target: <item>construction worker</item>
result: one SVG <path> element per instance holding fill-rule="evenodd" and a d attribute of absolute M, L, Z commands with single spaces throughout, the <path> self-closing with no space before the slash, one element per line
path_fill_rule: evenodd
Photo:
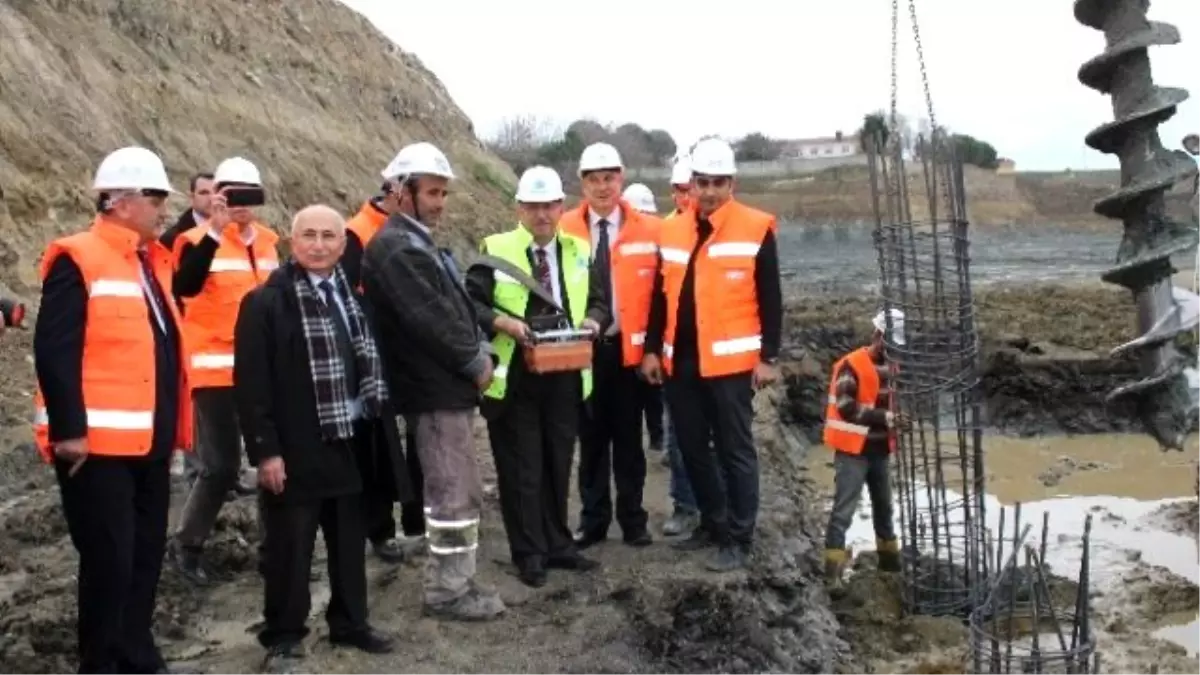
<path fill-rule="evenodd" d="M 643 388 L 643 412 L 648 440 L 648 448 L 651 453 L 660 454 L 660 461 L 666 456 L 664 452 L 664 409 L 661 386 L 648 385 Z M 661 227 L 656 200 L 650 188 L 642 183 L 634 183 L 626 187 L 622 196 L 624 200 L 641 213 L 657 227 Z"/>
<path fill-rule="evenodd" d="M 904 315 L 900 310 L 891 309 L 888 316 L 880 311 L 872 321 L 874 329 L 870 344 L 855 350 L 838 360 L 832 368 L 823 438 L 824 444 L 834 451 L 835 493 L 825 540 L 825 576 L 830 585 L 837 585 L 852 554 L 846 547 L 846 534 L 858 506 L 864 484 L 867 488 L 871 502 L 879 570 L 895 572 L 900 570 L 899 546 L 892 523 L 892 505 L 889 475 L 889 456 L 894 451 L 896 439 L 895 430 L 907 424 L 906 418 L 892 410 L 892 376 L 885 355 L 885 335 L 896 345 L 905 345 Z"/>
<path fill-rule="evenodd" d="M 400 440 L 385 427 L 392 423 L 381 358 L 368 319 L 338 263 L 345 241 L 345 220 L 329 206 L 314 205 L 298 211 L 291 226 L 291 259 L 270 275 L 266 283 L 245 296 L 236 324 L 235 388 L 241 428 L 263 489 L 268 571 L 264 576 L 264 625 L 257 638 L 268 651 L 265 672 L 294 672 L 289 663 L 303 657 L 302 642 L 311 605 L 310 572 L 313 544 L 319 527 L 326 545 L 331 597 L 325 614 L 331 642 L 371 653 L 389 653 L 393 642 L 369 626 L 359 458 L 375 454 L 370 447 Z"/>
<path fill-rule="evenodd" d="M 685 156 L 677 159 L 672 168 L 670 183 L 671 181 L 672 198 L 675 208 L 665 218 L 671 218 L 689 209 L 692 185 L 691 180 L 692 175 L 689 158 Z"/>
<path fill-rule="evenodd" d="M 484 238 L 480 252 L 510 264 L 524 275 L 524 280 L 484 264 L 474 265 L 467 275 L 467 288 L 475 302 L 481 325 L 490 335 L 499 360 L 495 377 L 484 395 L 481 411 L 486 419 L 496 468 L 501 508 L 513 562 L 523 583 L 535 588 L 546 584 L 548 568 L 588 571 L 598 564 L 578 554 L 568 523 L 567 506 L 575 441 L 578 434 L 579 402 L 591 396 L 591 370 L 532 373 L 519 346 L 529 344 L 533 331 L 575 326 L 597 334 L 607 320 L 602 275 L 590 274 L 591 254 L 587 241 L 556 230 L 565 197 L 560 176 L 549 167 L 535 166 L 522 173 L 517 190 L 519 223 L 515 229 Z M 539 292 L 531 294 L 530 281 Z"/>
<path fill-rule="evenodd" d="M 190 491 L 168 550 L 178 571 L 194 583 L 207 584 L 207 574 L 201 563 L 201 553 L 228 493 L 237 483 L 242 458 L 233 387 L 234 333 L 238 310 L 244 296 L 264 282 L 272 271 L 278 268 L 277 234 L 256 220 L 254 207 L 266 202 L 260 172 L 252 162 L 238 156 L 220 162 L 214 174 L 215 191 L 208 220 L 177 237 L 175 248 L 177 266 L 174 278 L 176 292 L 184 301 L 184 334 L 189 353 L 190 376 L 196 412 L 196 448 L 201 460 L 201 473 Z"/>
<path fill-rule="evenodd" d="M 622 200 L 623 165 L 617 149 L 606 143 L 595 143 L 583 149 L 578 169 L 584 197 L 580 206 L 564 214 L 558 225 L 563 232 L 589 241 L 599 274 L 607 276 L 605 305 L 610 308 L 611 320 L 596 343 L 593 364 L 594 389 L 589 405 L 585 405 L 580 427 L 581 454 L 578 472 L 581 513 L 576 541 L 581 550 L 607 539 L 609 526 L 614 515 L 609 481 L 616 483 L 616 518 L 627 546 L 643 547 L 653 542 L 647 528 L 648 515 L 642 504 L 647 464 L 642 445 L 642 405 L 646 383 L 639 378 L 638 365 L 641 361 L 657 256 L 658 226 Z"/>
<path fill-rule="evenodd" d="M 167 532 L 170 495 L 170 463 L 174 449 L 191 445 L 191 405 L 177 308 L 172 300 L 171 255 L 156 239 L 171 188 L 161 159 L 148 149 L 130 146 L 111 153 L 100 163 L 92 185 L 98 194 L 98 214 L 88 230 L 51 242 L 41 260 L 43 294 L 34 334 L 36 381 L 34 434 L 39 453 L 55 470 L 71 540 L 79 554 L 77 627 L 79 672 L 167 672 L 151 630 Z"/>
<path fill-rule="evenodd" d="M 674 425 L 684 462 L 701 511 L 701 523 L 687 540 L 675 544 L 685 551 L 716 545 L 719 551 L 706 565 L 712 571 L 726 571 L 745 566 L 752 542 L 758 510 L 758 459 L 751 430 L 753 390 L 779 379 L 776 365 L 781 341 L 782 305 L 774 216 L 741 204 L 732 195 L 736 170 L 733 149 L 721 139 L 706 139 L 696 144 L 691 157 L 696 206 L 664 223 L 660 248 L 662 267 L 651 315 L 643 373 L 649 381 L 660 382 L 667 375 L 667 398 L 673 420 L 688 422 Z"/>
<path fill-rule="evenodd" d="M 393 405 L 415 430 L 417 450 L 424 476 L 428 560 L 425 567 L 424 612 L 434 617 L 459 620 L 489 620 L 506 611 L 498 594 L 475 581 L 479 521 L 482 505 L 482 486 L 475 456 L 473 420 L 481 393 L 489 388 L 493 377 L 493 351 L 484 333 L 451 253 L 436 246 L 433 233 L 440 224 L 453 171 L 445 155 L 432 144 L 423 142 L 403 147 L 381 174 L 399 196 L 399 207 L 366 247 L 362 268 L 363 293 L 374 314 Z"/>
<path fill-rule="evenodd" d="M 409 427 L 406 434 L 406 453 L 391 452 L 385 455 L 359 458 L 365 484 L 363 492 L 363 512 L 366 536 L 377 556 L 386 562 L 397 563 L 404 560 L 408 552 L 418 552 L 423 545 L 425 525 L 421 470 L 416 445 L 414 430 Z M 392 190 L 388 181 L 384 183 L 378 194 L 365 201 L 359 210 L 348 222 L 346 228 L 346 245 L 341 264 L 353 288 L 361 292 L 361 265 L 365 248 L 386 222 L 389 216 L 399 210 L 399 195 Z M 412 487 L 413 498 L 402 504 L 401 523 L 402 535 L 398 535 L 394 514 L 395 482 L 387 479 L 393 472 L 392 464 L 395 460 L 405 463 Z"/>

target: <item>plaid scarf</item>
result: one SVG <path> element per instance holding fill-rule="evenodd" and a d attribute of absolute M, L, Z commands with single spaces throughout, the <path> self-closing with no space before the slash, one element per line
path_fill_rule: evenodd
<path fill-rule="evenodd" d="M 337 307 L 327 308 L 322 296 L 313 286 L 307 274 L 297 267 L 298 274 L 294 274 L 294 284 L 300 307 L 303 331 L 309 356 L 316 402 L 316 411 L 323 438 L 327 440 L 350 440 L 353 436 L 351 400 L 346 385 L 347 372 L 339 350 L 333 320 L 340 320 L 329 313 L 339 311 Z M 342 269 L 338 265 L 332 279 L 345 311 L 359 375 L 359 395 L 365 417 L 377 418 L 388 395 L 377 346 L 359 304 L 354 298 Z"/>

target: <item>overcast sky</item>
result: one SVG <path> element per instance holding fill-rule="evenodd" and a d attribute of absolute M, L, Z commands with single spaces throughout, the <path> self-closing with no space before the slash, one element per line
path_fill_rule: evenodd
<path fill-rule="evenodd" d="M 507 117 L 532 113 L 564 125 L 579 117 L 665 128 L 682 144 L 709 132 L 734 137 L 756 129 L 774 137 L 809 137 L 856 131 L 865 112 L 889 105 L 890 2 L 886 0 L 735 0 L 610 0 L 588 5 L 546 0 L 402 2 L 395 0 L 342 0 L 365 15 L 404 49 L 416 53 L 439 77 L 485 137 Z M 1021 169 L 1116 168 L 1116 159 L 1085 147 L 1082 139 L 1092 128 L 1112 119 L 1109 98 L 1077 82 L 1078 66 L 1104 49 L 1103 34 L 1074 21 L 1072 0 L 919 0 L 917 7 L 937 121 L 992 143 Z M 1200 13 L 1197 0 L 1153 0 L 1149 18 L 1175 24 L 1184 36 L 1181 44 L 1151 49 L 1155 78 L 1158 85 L 1188 88 L 1192 97 L 1160 131 L 1166 146 L 1177 149 L 1184 134 L 1200 130 Z M 906 2 L 901 2 L 900 108 L 913 119 L 926 116 Z"/>

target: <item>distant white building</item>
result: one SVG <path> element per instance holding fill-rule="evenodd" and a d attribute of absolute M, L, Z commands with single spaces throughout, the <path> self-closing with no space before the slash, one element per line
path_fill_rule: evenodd
<path fill-rule="evenodd" d="M 862 153 L 858 135 L 845 135 L 839 131 L 833 136 L 827 137 L 781 140 L 781 159 L 837 158 L 854 156 Z"/>

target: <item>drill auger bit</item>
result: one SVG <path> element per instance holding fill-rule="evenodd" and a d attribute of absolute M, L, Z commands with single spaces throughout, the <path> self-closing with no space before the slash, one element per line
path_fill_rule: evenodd
<path fill-rule="evenodd" d="M 1170 24 L 1147 21 L 1148 0 L 1075 0 L 1074 14 L 1079 23 L 1104 32 L 1107 49 L 1081 67 L 1078 78 L 1084 85 L 1111 96 L 1114 120 L 1091 131 L 1084 141 L 1095 150 L 1118 157 L 1121 167 L 1121 188 L 1094 204 L 1095 213 L 1124 222 L 1124 235 L 1114 265 L 1101 278 L 1129 289 L 1135 297 L 1139 337 L 1113 350 L 1113 355 L 1137 353 L 1142 378 L 1113 390 L 1107 401 L 1131 398 L 1140 421 L 1163 449 L 1181 449 L 1196 416 L 1183 370 L 1189 363 L 1175 343 L 1175 337 L 1196 327 L 1185 323 L 1172 291 L 1173 255 L 1195 250 L 1200 239 L 1196 223 L 1176 222 L 1166 214 L 1165 192 L 1182 181 L 1191 181 L 1197 173 L 1196 163 L 1185 152 L 1164 150 L 1156 127 L 1176 114 L 1177 106 L 1189 97 L 1186 89 L 1155 86 L 1148 51 L 1149 46 L 1177 44 L 1180 40 L 1179 30 Z"/>

